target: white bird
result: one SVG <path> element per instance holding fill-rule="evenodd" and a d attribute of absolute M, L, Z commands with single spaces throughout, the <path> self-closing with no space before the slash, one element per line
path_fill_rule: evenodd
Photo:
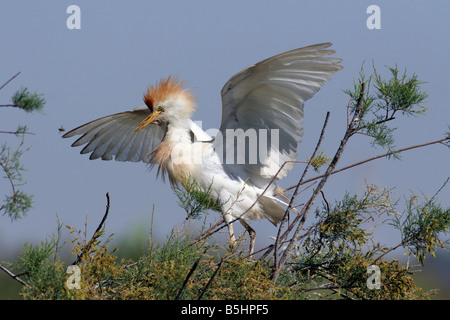
<path fill-rule="evenodd" d="M 171 184 L 183 184 L 188 176 L 201 187 L 209 190 L 213 199 L 221 203 L 223 217 L 228 227 L 231 243 L 236 241 L 232 225 L 238 219 L 250 234 L 250 254 L 254 253 L 255 231 L 247 224 L 249 220 L 266 218 L 275 225 L 283 218 L 287 205 L 281 198 L 287 199 L 282 188 L 278 187 L 277 181 L 286 176 L 293 166 L 291 161 L 295 161 L 303 134 L 303 105 L 342 67 L 338 65 L 342 60 L 328 56 L 336 52 L 327 48 L 332 44 L 324 43 L 292 50 L 266 59 L 235 74 L 224 86 L 221 92 L 222 100 L 222 121 L 217 135 L 213 139 L 190 118 L 196 106 L 193 94 L 180 82 L 170 76 L 149 87 L 144 94 L 145 106 L 103 117 L 85 124 L 66 133 L 63 138 L 81 135 L 71 146 L 87 145 L 81 150 L 81 154 L 90 153 L 90 159 L 126 161 L 142 161 L 158 168 L 158 172 L 168 176 Z"/>

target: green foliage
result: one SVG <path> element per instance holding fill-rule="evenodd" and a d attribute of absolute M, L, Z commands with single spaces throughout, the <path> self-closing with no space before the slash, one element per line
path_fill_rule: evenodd
<path fill-rule="evenodd" d="M 421 90 L 422 81 L 419 81 L 416 75 L 408 77 L 406 71 L 400 77 L 398 67 L 388 67 L 391 77 L 385 80 L 373 65 L 373 73 L 367 78 L 362 67 L 358 81 L 354 83 L 354 90 L 344 90 L 345 93 L 350 96 L 352 102 L 350 112 L 358 114 L 358 125 L 353 131 L 367 135 L 373 138 L 372 145 L 388 149 L 388 151 L 392 151 L 395 143 L 393 133 L 397 128 L 388 126 L 388 122 L 393 121 L 399 112 L 404 115 L 423 115 L 427 109 L 423 104 L 426 100 L 429 94 Z M 361 93 L 363 93 L 362 101 L 358 107 L 358 99 Z M 397 158 L 399 154 L 392 154 Z"/>
<path fill-rule="evenodd" d="M 270 280 L 270 268 L 268 264 L 251 261 L 230 255 L 228 260 L 223 259 L 218 263 L 219 258 L 218 253 L 219 248 L 202 241 L 197 241 L 191 237 L 189 232 L 172 234 L 165 243 L 152 247 L 136 261 L 118 260 L 114 254 L 115 250 L 108 250 L 109 237 L 106 241 L 99 240 L 90 246 L 86 246 L 86 241 L 77 237 L 71 242 L 75 244 L 73 253 L 75 254 L 81 250 L 85 252 L 79 264 L 81 271 L 81 288 L 69 290 L 65 285 L 54 286 L 55 290 L 51 292 L 43 290 L 36 291 L 36 296 L 26 288 L 26 298 L 52 299 L 56 297 L 60 299 L 150 299 L 155 300 L 190 299 L 271 299 L 277 298 L 276 294 L 284 288 L 277 289 Z M 43 278 L 39 280 L 44 288 L 52 287 L 55 280 L 65 284 L 67 278 L 59 274 L 52 279 Z M 43 256 L 47 257 L 52 254 L 51 248 L 45 247 Z M 82 234 L 70 227 L 73 234 Z"/>
<path fill-rule="evenodd" d="M 3 203 L 0 207 L 0 211 L 3 210 L 3 215 L 6 215 L 10 217 L 12 221 L 21 217 L 31 209 L 32 205 L 32 196 L 27 194 L 17 188 L 25 184 L 25 182 L 22 173 L 24 169 L 20 161 L 23 154 L 26 150 L 22 150 L 23 139 L 21 143 L 16 150 L 12 150 L 5 143 L 0 150 L 0 165 L 5 174 L 5 178 L 8 180 L 11 187 L 11 194 L 4 197 Z"/>
<path fill-rule="evenodd" d="M 6 195 L 4 199 L 4 203 L 1 208 L 4 210 L 4 214 L 10 217 L 12 221 L 18 219 L 28 212 L 32 207 L 32 202 L 33 196 L 26 193 L 20 190 L 19 190 L 10 195 Z"/>
<path fill-rule="evenodd" d="M 27 277 L 29 286 L 24 287 L 23 296 L 27 299 L 60 299 L 65 297 L 63 288 L 64 286 L 64 281 L 65 271 L 61 262 L 53 260 L 54 248 L 54 242 L 43 242 L 39 245 L 33 246 L 27 244 L 19 262 L 19 268 Z"/>
<path fill-rule="evenodd" d="M 407 251 L 417 257 L 418 262 L 423 263 L 426 253 L 430 253 L 434 258 L 437 248 L 445 248 L 445 243 L 440 239 L 440 235 L 450 233 L 450 208 L 444 208 L 433 200 L 426 200 L 422 203 L 418 203 L 418 196 L 412 196 L 407 203 L 405 212 L 401 217 L 395 216 L 392 223 L 401 233 L 402 237 L 402 244 L 407 247 Z"/>
<path fill-rule="evenodd" d="M 200 218 L 202 215 L 207 214 L 210 210 L 215 211 L 220 211 L 221 205 L 218 201 L 213 200 L 210 194 L 210 188 L 203 190 L 196 181 L 189 176 L 184 179 L 182 185 L 177 185 L 173 187 L 173 189 L 178 199 L 178 205 L 185 210 L 187 214 L 187 218 L 191 218 L 196 219 Z"/>
<path fill-rule="evenodd" d="M 20 277 L 26 279 L 26 284 L 23 288 L 21 295 L 26 299 L 65 299 L 66 295 L 64 287 L 65 279 L 65 271 L 64 266 L 58 256 L 61 248 L 60 242 L 61 232 L 61 225 L 58 220 L 58 236 L 54 235 L 36 245 L 25 243 L 25 249 L 20 256 L 17 262 L 11 265 L 18 272 Z"/>
<path fill-rule="evenodd" d="M 173 231 L 163 243 L 155 244 L 154 239 L 150 239 L 149 245 L 136 260 L 118 259 L 115 253 L 117 248 L 109 249 L 112 236 L 105 237 L 104 229 L 89 240 L 81 230 L 68 226 L 71 235 L 76 237 L 71 241 L 73 255 L 78 256 L 83 253 L 78 265 L 81 271 L 81 289 L 69 289 L 65 284 L 70 275 L 64 273 L 65 268 L 58 255 L 61 249 L 55 237 L 34 247 L 27 244 L 16 268 L 29 285 L 24 287 L 22 295 L 28 299 L 189 299 L 236 299 L 241 300 L 262 299 L 428 299 L 435 291 L 425 292 L 415 284 L 410 265 L 402 266 L 398 260 L 384 260 L 386 254 L 401 246 L 407 247 L 407 252 L 414 255 L 418 243 L 428 243 L 420 247 L 423 252 L 434 253 L 441 234 L 449 231 L 449 211 L 441 209 L 434 199 L 410 208 L 400 215 L 397 209 L 398 199 L 392 196 L 392 191 L 369 184 L 361 196 L 346 194 L 343 199 L 331 205 L 324 199 L 322 207 L 317 209 L 315 221 L 304 230 L 277 282 L 272 282 L 273 265 L 270 259 L 248 260 L 244 248 L 231 253 L 213 242 L 213 238 L 201 239 L 190 229 Z M 390 221 L 392 226 L 402 228 L 401 242 L 398 246 L 385 247 L 374 241 L 374 233 L 380 220 Z M 379 289 L 368 288 L 368 267 L 374 265 L 380 268 L 381 284 Z M 416 195 L 407 202 L 418 200 Z"/>
<path fill-rule="evenodd" d="M 15 93 L 11 99 L 13 106 L 20 108 L 27 112 L 42 111 L 46 101 L 45 100 L 42 95 L 35 92 L 31 94 L 27 88 L 21 88 Z"/>
<path fill-rule="evenodd" d="M 281 276 L 285 278 L 279 280 L 288 283 L 297 282 L 296 289 L 317 297 L 318 293 L 322 298 L 324 294 L 317 292 L 329 290 L 327 295 L 336 294 L 344 298 L 361 299 L 407 299 L 426 298 L 434 292 L 425 293 L 422 289 L 416 286 L 412 278 L 412 271 L 406 266 L 401 266 L 397 260 L 389 261 L 382 260 L 385 255 L 401 246 L 408 246 L 410 253 L 417 253 L 412 249 L 417 247 L 416 240 L 420 243 L 425 242 L 429 245 L 421 247 L 422 259 L 426 252 L 432 253 L 437 249 L 430 244 L 440 243 L 439 236 L 449 231 L 448 210 L 437 209 L 433 214 L 434 218 L 425 225 L 429 228 L 422 234 L 426 240 L 416 233 L 409 236 L 416 241 L 406 242 L 403 238 L 400 244 L 390 248 L 384 247 L 379 243 L 374 242 L 374 233 L 377 227 L 376 222 L 382 219 L 400 221 L 402 218 L 396 209 L 397 199 L 392 199 L 391 190 L 385 189 L 379 190 L 375 185 L 369 185 L 362 196 L 346 194 L 343 199 L 332 206 L 325 202 L 321 209 L 317 209 L 315 223 L 308 227 L 300 238 L 297 249 L 290 259 L 289 266 Z M 377 290 L 367 288 L 367 268 L 372 265 L 377 265 L 381 271 L 381 287 Z M 412 216 L 407 212 L 407 222 L 402 227 L 406 229 L 411 225 L 415 226 L 422 225 L 422 217 L 418 215 Z M 433 208 L 439 208 L 434 202 L 427 204 Z M 442 216 L 446 216 L 447 221 L 438 221 Z"/>
<path fill-rule="evenodd" d="M 26 126 L 21 125 L 14 131 L 0 131 L 2 134 L 13 134 L 22 139 L 16 149 L 9 147 L 5 142 L 0 149 L 0 166 L 5 174 L 4 178 L 9 182 L 11 193 L 4 196 L 3 203 L 0 207 L 0 211 L 3 211 L 3 215 L 10 217 L 11 221 L 21 218 L 28 213 L 32 206 L 33 197 L 18 188 L 24 185 L 26 182 L 22 175 L 24 168 L 21 163 L 22 156 L 29 149 L 23 149 L 24 140 L 28 130 Z M 22 109 L 27 112 L 42 111 L 45 104 L 45 100 L 40 94 L 34 93 L 30 93 L 27 88 L 22 88 L 15 93 L 11 100 L 13 104 L 0 105 L 0 107 L 14 107 Z M 16 77 L 15 76 L 0 87 L 0 89 Z"/>
<path fill-rule="evenodd" d="M 420 87 L 424 82 L 418 80 L 417 76 L 414 73 L 412 77 L 408 77 L 405 70 L 402 76 L 399 78 L 399 71 L 397 67 L 388 67 L 392 76 L 389 80 L 384 80 L 374 67 L 374 78 L 376 91 L 375 96 L 377 101 L 375 108 L 382 110 L 385 114 L 385 119 L 394 117 L 395 113 L 399 111 L 407 115 L 418 115 L 423 114 L 427 109 L 422 104 L 428 97 L 427 93 L 420 90 Z"/>
<path fill-rule="evenodd" d="M 316 172 L 320 172 L 320 168 L 326 165 L 330 164 L 331 158 L 326 156 L 326 154 L 322 151 L 320 151 L 314 158 L 311 162 L 311 165 Z M 310 160 L 309 158 L 308 161 Z"/>

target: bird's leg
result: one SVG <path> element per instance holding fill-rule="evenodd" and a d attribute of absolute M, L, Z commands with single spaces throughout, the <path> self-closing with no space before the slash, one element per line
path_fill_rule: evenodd
<path fill-rule="evenodd" d="M 226 222 L 230 238 L 230 246 L 233 251 L 237 246 L 234 230 L 232 223 L 233 218 L 229 215 L 225 215 L 224 218 L 225 222 Z"/>
<path fill-rule="evenodd" d="M 241 224 L 243 225 L 249 234 L 250 238 L 249 257 L 251 259 L 253 258 L 254 246 L 255 248 L 256 233 L 253 228 L 251 228 L 249 224 L 247 224 L 244 220 L 240 219 Z"/>

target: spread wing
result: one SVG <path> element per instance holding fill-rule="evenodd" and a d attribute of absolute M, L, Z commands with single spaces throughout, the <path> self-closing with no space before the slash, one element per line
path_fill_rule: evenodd
<path fill-rule="evenodd" d="M 129 161 L 133 162 L 142 161 L 148 163 L 150 162 L 149 154 L 160 144 L 164 137 L 167 128 L 152 123 L 139 132 L 134 132 L 138 125 L 150 114 L 150 110 L 144 106 L 131 110 L 103 117 L 85 124 L 70 131 L 62 137 L 67 138 L 77 135 L 82 135 L 71 145 L 74 147 L 88 144 L 81 150 L 81 154 L 91 153 L 90 158 L 91 160 L 99 158 L 106 160 Z"/>
<path fill-rule="evenodd" d="M 285 161 L 296 160 L 298 149 L 303 133 L 303 103 L 309 99 L 342 67 L 338 65 L 340 59 L 328 57 L 336 51 L 326 50 L 332 43 L 323 43 L 285 52 L 260 62 L 234 75 L 225 85 L 222 90 L 222 122 L 220 127 L 221 139 L 214 140 L 216 151 L 222 151 L 224 167 L 231 175 L 245 180 L 249 179 L 256 186 L 265 187 L 270 180 L 275 176 Z M 293 163 L 287 163 L 276 177 L 281 178 L 286 176 L 288 171 L 293 168 Z M 239 150 L 245 150 L 244 163 Z M 240 139 L 239 132 L 244 135 L 245 139 Z M 255 163 L 255 152 L 259 155 Z M 257 140 L 253 139 L 257 132 Z M 229 135 L 234 132 L 235 137 Z M 233 158 L 234 162 L 229 162 Z"/>

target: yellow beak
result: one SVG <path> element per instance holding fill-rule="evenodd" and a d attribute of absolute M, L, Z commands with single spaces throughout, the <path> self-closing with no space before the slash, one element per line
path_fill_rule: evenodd
<path fill-rule="evenodd" d="M 143 128 L 152 123 L 161 112 L 161 111 L 154 110 L 149 116 L 148 116 L 143 120 L 135 130 L 136 133 L 142 130 Z"/>

